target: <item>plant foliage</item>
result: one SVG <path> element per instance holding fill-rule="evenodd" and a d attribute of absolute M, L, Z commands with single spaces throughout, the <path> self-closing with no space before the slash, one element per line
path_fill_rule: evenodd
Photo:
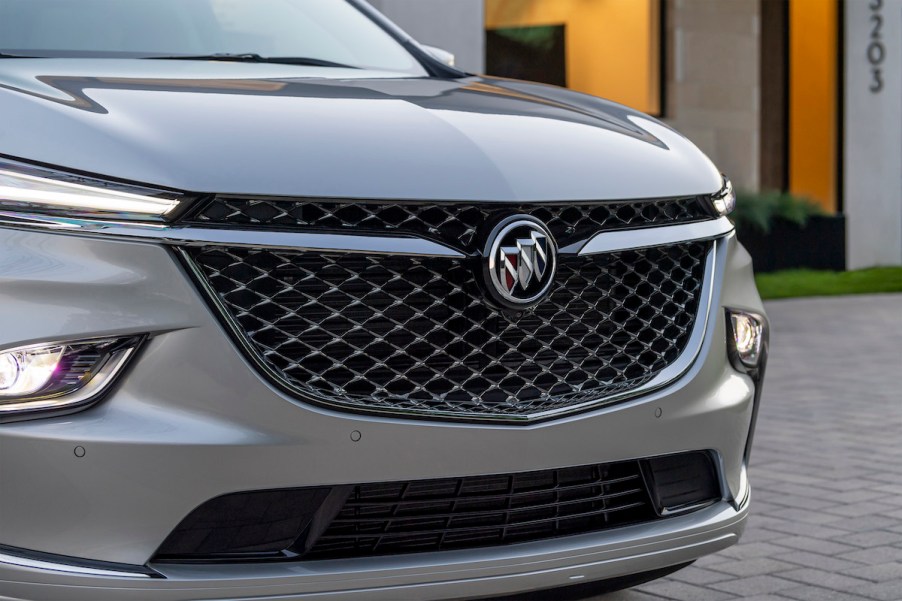
<path fill-rule="evenodd" d="M 765 233 L 770 231 L 774 220 L 780 219 L 794 223 L 805 228 L 810 217 L 825 214 L 821 207 L 809 199 L 778 191 L 765 191 L 758 193 L 741 192 L 737 194 L 736 208 L 730 217 L 738 227 L 753 227 Z"/>

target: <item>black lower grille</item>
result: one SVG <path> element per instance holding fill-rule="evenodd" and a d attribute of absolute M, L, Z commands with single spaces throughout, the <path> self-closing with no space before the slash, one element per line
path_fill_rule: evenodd
<path fill-rule="evenodd" d="M 214 498 L 194 510 L 175 528 L 157 552 L 153 561 L 186 562 L 239 561 L 307 561 L 500 546 L 596 532 L 667 518 L 678 513 L 696 510 L 722 498 L 712 452 L 699 451 L 654 458 L 517 473 L 323 487 L 239 492 Z"/>
<path fill-rule="evenodd" d="M 561 255 L 556 279 L 548 297 L 529 311 L 514 313 L 492 307 L 474 275 L 476 267 L 465 260 L 398 256 L 328 255 L 241 248 L 201 247 L 188 252 L 248 349 L 283 384 L 306 399 L 355 409 L 476 419 L 533 416 L 603 399 L 642 387 L 675 361 L 686 347 L 698 313 L 710 242 L 693 242 L 586 257 Z"/>
<path fill-rule="evenodd" d="M 502 545 L 597 531 L 653 519 L 655 514 L 642 478 L 639 462 L 627 462 L 516 474 L 363 485 L 356 486 L 341 511 L 305 558 L 316 559 L 432 551 Z"/>

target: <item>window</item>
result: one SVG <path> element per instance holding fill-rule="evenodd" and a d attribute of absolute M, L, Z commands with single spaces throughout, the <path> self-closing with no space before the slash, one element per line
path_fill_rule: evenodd
<path fill-rule="evenodd" d="M 661 53 L 662 21 L 662 0 L 486 0 L 487 56 L 487 73 L 494 75 L 527 79 L 566 85 L 575 90 L 607 98 L 655 115 L 662 114 Z"/>

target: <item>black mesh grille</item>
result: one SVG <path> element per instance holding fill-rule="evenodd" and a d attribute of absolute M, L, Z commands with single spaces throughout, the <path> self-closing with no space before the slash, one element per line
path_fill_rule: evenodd
<path fill-rule="evenodd" d="M 701 200 L 695 197 L 675 199 L 583 204 L 529 204 L 525 205 L 500 203 L 468 204 L 457 203 L 427 204 L 341 202 L 318 200 L 270 200 L 225 198 L 217 197 L 202 207 L 190 221 L 207 225 L 222 224 L 262 227 L 344 230 L 404 233 L 430 237 L 468 251 L 474 250 L 476 232 L 480 226 L 504 211 L 532 215 L 545 223 L 561 246 L 586 238 L 600 231 L 623 228 L 674 224 L 708 219 L 712 217 Z"/>
<path fill-rule="evenodd" d="M 431 551 L 502 545 L 597 531 L 650 520 L 656 517 L 640 472 L 638 461 L 525 473 L 362 485 L 356 486 L 342 509 L 304 559 L 319 559 Z"/>
<path fill-rule="evenodd" d="M 249 344 L 266 365 L 294 389 L 316 399 L 357 409 L 453 415 L 471 418 L 524 416 L 568 407 L 641 387 L 674 361 L 685 348 L 698 310 L 708 244 L 700 242 L 587 257 L 561 255 L 556 281 L 548 297 L 533 309 L 520 313 L 504 312 L 489 305 L 474 276 L 475 265 L 456 259 L 296 253 L 257 249 L 205 247 L 190 250 L 191 256 Z"/>

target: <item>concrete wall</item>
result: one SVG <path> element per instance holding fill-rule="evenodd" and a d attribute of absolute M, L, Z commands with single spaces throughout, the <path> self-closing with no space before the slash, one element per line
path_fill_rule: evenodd
<path fill-rule="evenodd" d="M 759 60 L 760 54 L 760 0 L 668 0 L 666 25 L 669 43 L 667 50 L 665 120 L 697 144 L 740 189 L 755 190 L 759 188 L 760 122 L 759 106 L 760 90 Z"/>
<path fill-rule="evenodd" d="M 440 47 L 455 54 L 457 67 L 468 72 L 481 73 L 484 69 L 484 50 L 485 44 L 483 0 L 369 0 L 372 5 L 382 12 L 418 41 L 424 44 Z"/>
<path fill-rule="evenodd" d="M 902 265 L 902 113 L 902 0 L 885 0 L 882 4 L 863 2 L 845 2 L 845 88 L 844 193 L 847 222 L 847 262 L 850 269 L 879 265 Z"/>

